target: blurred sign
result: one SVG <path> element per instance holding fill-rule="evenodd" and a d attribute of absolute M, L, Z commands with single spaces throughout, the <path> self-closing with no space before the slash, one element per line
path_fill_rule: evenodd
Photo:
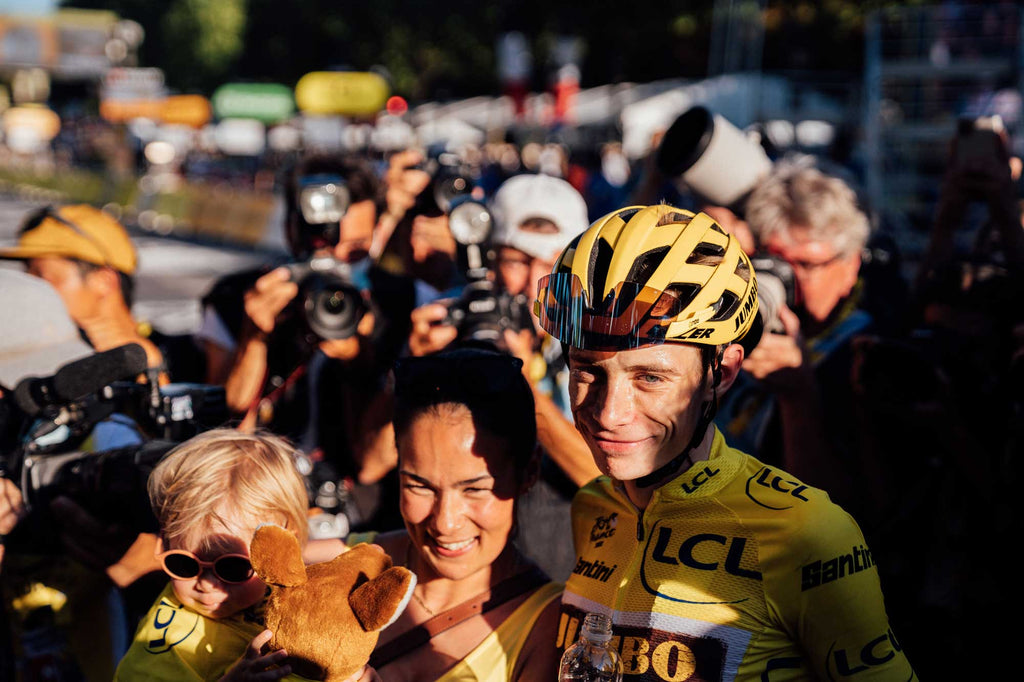
<path fill-rule="evenodd" d="M 269 83 L 230 83 L 217 88 L 211 99 L 214 113 L 219 118 L 245 118 L 257 120 L 268 124 L 275 123 L 289 119 L 295 112 L 295 105 L 292 91 L 285 85 Z"/>
<path fill-rule="evenodd" d="M 143 100 L 131 100 L 111 99 L 101 101 L 99 108 L 100 116 L 111 123 L 122 123 L 137 118 L 146 118 L 160 120 L 163 104 L 163 99 Z"/>
<path fill-rule="evenodd" d="M 306 147 L 326 151 L 340 150 L 342 146 L 342 136 L 346 126 L 345 122 L 340 116 L 303 116 L 300 122 L 303 141 Z"/>
<path fill-rule="evenodd" d="M 40 67 L 50 72 L 56 79 L 92 79 L 102 75 L 110 66 L 106 46 L 118 18 L 115 12 L 104 10 L 90 10 L 66 8 L 55 11 L 40 12 L 33 16 L 24 14 L 0 16 L 0 66 L 25 68 Z"/>
<path fill-rule="evenodd" d="M 5 16 L 0 18 L 0 65 L 8 65 L 25 67 L 38 66 L 53 66 L 57 60 L 58 49 L 56 32 L 52 23 L 43 18 L 15 17 Z"/>
<path fill-rule="evenodd" d="M 214 133 L 214 139 L 218 148 L 227 155 L 254 156 L 261 154 L 264 150 L 266 145 L 266 130 L 263 123 L 254 119 L 225 119 L 215 126 Z"/>
<path fill-rule="evenodd" d="M 117 67 L 109 70 L 103 79 L 102 92 L 102 97 L 116 99 L 150 99 L 163 98 L 165 94 L 165 78 L 162 69 L 151 67 Z"/>
<path fill-rule="evenodd" d="M 94 78 L 103 74 L 110 68 L 111 63 L 107 53 L 108 41 L 118 22 L 116 12 L 100 10 L 90 10 L 66 8 L 55 13 L 55 22 L 58 39 L 58 54 L 55 72 L 62 77 Z"/>
<path fill-rule="evenodd" d="M 295 88 L 295 99 L 299 109 L 308 114 L 327 115 L 369 116 L 378 113 L 385 105 L 390 94 L 390 89 L 386 80 L 378 74 L 370 72 L 311 72 L 301 78 Z"/>
<path fill-rule="evenodd" d="M 163 100 L 160 110 L 159 118 L 163 122 L 169 124 L 176 124 L 195 128 L 199 128 L 206 124 L 211 119 L 211 107 L 208 99 L 200 95 L 173 95 Z"/>
<path fill-rule="evenodd" d="M 109 70 L 104 78 L 101 90 L 100 113 L 103 118 L 111 122 L 125 122 L 135 118 L 150 118 L 159 121 L 166 94 L 163 70 L 156 68 L 143 68 L 117 67 Z"/>

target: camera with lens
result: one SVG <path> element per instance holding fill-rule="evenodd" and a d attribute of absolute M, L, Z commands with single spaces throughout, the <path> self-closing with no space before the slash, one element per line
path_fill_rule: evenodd
<path fill-rule="evenodd" d="M 156 529 L 146 490 L 147 477 L 159 460 L 177 444 L 201 432 L 225 423 L 229 417 L 224 390 L 221 386 L 182 383 L 159 386 L 153 379 L 141 382 L 132 379 L 146 371 L 146 352 L 134 343 L 66 364 L 51 377 L 23 379 L 13 393 L 22 418 L 16 449 L 4 455 L 3 475 L 18 483 L 29 514 L 8 538 L 7 543 L 42 551 L 57 551 L 59 539 L 48 504 L 57 496 L 69 497 L 101 521 L 124 524 L 141 532 Z M 82 448 L 88 439 L 97 450 Z"/>
<path fill-rule="evenodd" d="M 444 323 L 456 327 L 459 332 L 454 343 L 478 345 L 505 350 L 504 330 L 520 331 L 533 328 L 530 302 L 524 294 L 512 295 L 496 284 L 491 276 L 493 256 L 490 240 L 493 229 L 493 217 L 486 206 L 469 195 L 463 195 L 452 201 L 449 211 L 449 228 L 458 246 L 458 265 L 466 280 L 462 293 L 449 307 Z"/>
<path fill-rule="evenodd" d="M 758 299 L 758 311 L 765 333 L 785 333 L 785 328 L 779 316 L 779 312 L 783 305 L 792 309 L 795 304 L 796 281 L 793 269 L 785 260 L 765 253 L 757 253 L 750 258 L 756 276 Z"/>
<path fill-rule="evenodd" d="M 756 138 L 741 131 L 722 116 L 698 104 L 678 116 L 666 131 L 655 153 L 656 165 L 663 174 L 679 181 L 709 203 L 728 208 L 738 215 L 743 215 L 743 205 L 747 197 L 771 170 L 772 163 L 764 148 Z"/>
<path fill-rule="evenodd" d="M 424 161 L 409 168 L 425 171 L 430 177 L 430 184 L 418 196 L 418 212 L 431 213 L 450 213 L 455 200 L 471 193 L 474 186 L 473 180 L 461 158 L 455 153 L 436 148 L 429 151 Z"/>
<path fill-rule="evenodd" d="M 368 288 L 368 282 L 362 282 L 350 264 L 339 261 L 331 256 L 315 256 L 309 260 L 291 263 L 284 266 L 289 272 L 292 280 L 298 284 L 299 292 L 291 307 L 282 315 L 286 318 L 291 317 L 301 322 L 301 334 L 311 345 L 323 340 L 345 339 L 355 335 L 361 320 L 373 305 L 363 294 L 363 290 Z"/>
<path fill-rule="evenodd" d="M 349 338 L 355 334 L 359 323 L 371 306 L 362 292 L 369 289 L 369 283 L 352 264 L 338 261 L 331 255 L 319 255 L 336 246 L 340 238 L 340 224 L 351 204 L 351 194 L 342 176 L 334 173 L 317 173 L 297 178 L 293 196 L 294 206 L 289 221 L 289 241 L 292 252 L 301 259 L 286 265 L 292 280 L 299 285 L 299 294 L 284 316 L 301 323 L 297 335 L 313 346 L 319 341 Z"/>

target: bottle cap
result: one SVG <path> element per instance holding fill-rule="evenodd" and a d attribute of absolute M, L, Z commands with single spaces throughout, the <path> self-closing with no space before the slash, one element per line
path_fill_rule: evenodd
<path fill-rule="evenodd" d="M 604 614 L 598 613 L 588 613 L 584 620 L 583 627 L 583 634 L 588 640 L 599 643 L 605 643 L 611 640 L 612 634 L 610 617 Z"/>

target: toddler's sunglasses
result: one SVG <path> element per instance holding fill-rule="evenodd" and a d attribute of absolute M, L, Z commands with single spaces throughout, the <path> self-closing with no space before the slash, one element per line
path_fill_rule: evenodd
<path fill-rule="evenodd" d="M 161 553 L 158 557 L 166 573 L 175 579 L 186 580 L 197 578 L 201 573 L 203 569 L 212 568 L 214 573 L 222 582 L 235 584 L 247 582 L 252 576 L 254 572 L 249 557 L 241 554 L 225 554 L 210 562 L 200 560 L 195 554 L 186 550 L 175 549 Z"/>

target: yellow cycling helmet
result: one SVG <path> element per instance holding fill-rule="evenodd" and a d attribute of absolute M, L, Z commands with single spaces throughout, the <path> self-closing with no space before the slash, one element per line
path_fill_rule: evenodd
<path fill-rule="evenodd" d="M 550 275 L 540 279 L 535 311 L 544 330 L 570 347 L 592 350 L 623 350 L 656 343 L 679 342 L 715 346 L 742 341 L 745 346 L 760 335 L 760 324 L 752 331 L 758 306 L 756 279 L 750 261 L 735 239 L 726 233 L 710 216 L 665 205 L 624 207 L 599 219 L 563 250 Z"/>

